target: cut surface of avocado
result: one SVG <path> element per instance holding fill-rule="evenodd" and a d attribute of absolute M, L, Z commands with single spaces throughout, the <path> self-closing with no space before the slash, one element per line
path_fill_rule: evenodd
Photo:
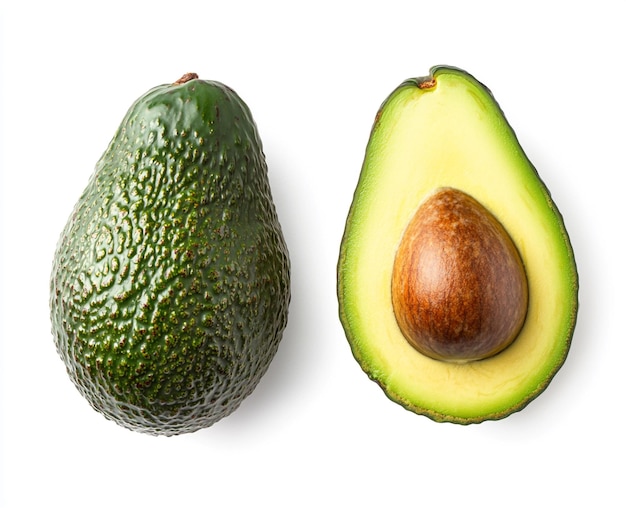
<path fill-rule="evenodd" d="M 440 66 L 432 68 L 429 76 L 405 81 L 386 99 L 376 116 L 342 240 L 338 269 L 338 293 L 340 317 L 353 354 L 365 372 L 382 387 L 388 397 L 410 410 L 436 420 L 466 424 L 501 418 L 521 409 L 543 391 L 564 362 L 569 349 L 577 314 L 578 279 L 573 252 L 562 217 L 490 91 L 470 74 L 457 68 Z M 527 285 L 527 302 L 523 322 L 508 345 L 491 356 L 461 362 L 432 357 L 417 350 L 405 336 L 394 312 L 392 289 L 394 263 L 408 226 L 423 203 L 442 189 L 454 189 L 473 199 L 499 222 L 518 252 Z"/>

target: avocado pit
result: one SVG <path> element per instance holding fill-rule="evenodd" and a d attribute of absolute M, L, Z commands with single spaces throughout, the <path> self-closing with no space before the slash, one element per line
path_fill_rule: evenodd
<path fill-rule="evenodd" d="M 511 238 L 499 221 L 479 202 L 464 192 L 451 188 L 443 188 L 438 190 L 419 207 L 406 228 L 396 253 L 392 276 L 391 290 L 393 307 L 396 320 L 406 340 L 421 353 L 435 359 L 453 362 L 466 362 L 484 359 L 495 355 L 510 345 L 516 338 L 524 323 L 528 306 L 528 285 L 525 270 L 519 254 Z"/>

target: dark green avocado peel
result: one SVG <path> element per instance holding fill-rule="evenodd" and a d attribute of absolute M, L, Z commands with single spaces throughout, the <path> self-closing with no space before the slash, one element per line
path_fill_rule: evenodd
<path fill-rule="evenodd" d="M 274 357 L 286 325 L 290 295 L 290 261 L 272 198 L 261 140 L 249 108 L 233 90 L 219 82 L 200 80 L 196 74 L 187 74 L 175 83 L 152 88 L 132 105 L 94 171 L 62 233 L 56 249 L 50 281 L 51 322 L 56 347 L 74 384 L 95 410 L 124 427 L 149 434 L 174 435 L 206 428 L 234 411 L 254 389 Z"/>

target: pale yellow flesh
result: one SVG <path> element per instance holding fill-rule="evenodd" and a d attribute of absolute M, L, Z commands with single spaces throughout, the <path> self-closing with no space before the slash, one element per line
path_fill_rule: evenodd
<path fill-rule="evenodd" d="M 441 71 L 435 88 L 401 87 L 387 102 L 373 132 L 344 237 L 339 268 L 339 292 L 342 320 L 355 355 L 369 375 L 380 383 L 391 397 L 418 412 L 452 420 L 495 418 L 528 401 L 543 389 L 566 356 L 576 311 L 576 274 L 571 248 L 560 217 L 504 118 L 493 109 L 498 107 L 491 97 L 477 86 L 474 91 L 463 74 Z M 406 341 L 396 323 L 391 302 L 390 284 L 395 253 L 405 228 L 421 202 L 435 190 L 442 187 L 453 187 L 470 194 L 494 214 L 512 237 L 525 264 L 529 287 L 529 309 L 524 327 L 512 346 L 491 359 L 463 364 L 454 364 L 431 359 L 419 353 Z"/>

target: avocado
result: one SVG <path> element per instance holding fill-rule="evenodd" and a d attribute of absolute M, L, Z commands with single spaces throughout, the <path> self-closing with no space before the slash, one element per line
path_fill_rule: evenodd
<path fill-rule="evenodd" d="M 176 435 L 207 427 L 233 412 L 257 385 L 277 351 L 286 324 L 290 297 L 290 260 L 272 198 L 261 140 L 249 108 L 233 90 L 219 82 L 202 80 L 191 72 L 172 84 L 160 85 L 148 91 L 132 105 L 100 160 L 66 224 L 56 248 L 50 282 L 50 301 L 52 330 L 57 349 L 75 386 L 97 412 L 127 429 L 154 435 Z"/>
<path fill-rule="evenodd" d="M 342 238 L 337 273 L 337 287 L 340 319 L 353 354 L 366 374 L 381 386 L 387 396 L 407 409 L 440 422 L 467 424 L 500 419 L 522 409 L 546 388 L 566 359 L 575 325 L 578 305 L 578 276 L 572 247 L 561 215 L 489 89 L 465 71 L 454 67 L 437 66 L 425 77 L 406 80 L 390 94 L 377 112 Z"/>

